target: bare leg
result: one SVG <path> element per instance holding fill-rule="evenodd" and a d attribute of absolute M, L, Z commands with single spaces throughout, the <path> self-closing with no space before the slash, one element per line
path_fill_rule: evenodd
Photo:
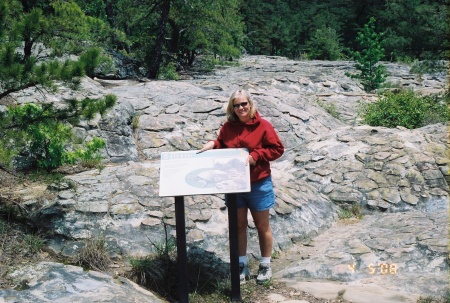
<path fill-rule="evenodd" d="M 251 211 L 252 216 L 254 220 L 258 233 L 259 239 L 259 243 L 262 257 L 271 257 L 272 253 L 273 241 L 272 233 L 269 221 L 269 210 L 264 211 Z"/>
<path fill-rule="evenodd" d="M 247 212 L 248 212 L 247 208 L 238 208 L 237 211 L 237 217 L 238 239 L 238 244 L 239 256 L 246 256 L 247 248 L 247 225 L 248 227 Z"/>

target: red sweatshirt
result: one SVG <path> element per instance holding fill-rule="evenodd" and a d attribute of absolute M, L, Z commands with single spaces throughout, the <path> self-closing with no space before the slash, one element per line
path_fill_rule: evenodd
<path fill-rule="evenodd" d="M 250 154 L 256 162 L 255 166 L 250 166 L 250 175 L 251 183 L 258 181 L 270 175 L 271 171 L 269 162 L 280 158 L 284 152 L 284 147 L 273 127 L 267 120 L 261 118 L 257 111 L 255 117 L 247 123 L 227 121 L 220 130 L 218 138 L 214 142 L 214 148 L 247 148 Z"/>

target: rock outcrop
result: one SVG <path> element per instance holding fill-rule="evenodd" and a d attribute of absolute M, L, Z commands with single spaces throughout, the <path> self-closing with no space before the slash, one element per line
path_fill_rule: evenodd
<path fill-rule="evenodd" d="M 0 291 L 0 303 L 9 302 L 32 303 L 40 302 L 77 303 L 108 302 L 155 303 L 163 303 L 168 301 L 159 298 L 152 293 L 144 289 L 138 285 L 122 277 L 118 277 L 114 278 L 107 274 L 93 271 L 85 271 L 80 267 L 65 265 L 58 263 L 46 262 L 42 262 L 37 264 L 26 266 L 10 274 L 11 277 L 22 282 L 15 290 Z"/>
<path fill-rule="evenodd" d="M 143 82 L 95 80 L 84 79 L 82 96 L 94 97 L 112 93 L 118 96 L 118 105 L 105 116 L 81 124 L 76 129 L 77 135 L 85 140 L 93 136 L 103 137 L 108 142 L 104 156 L 110 161 L 105 167 L 68 176 L 75 186 L 59 187 L 54 199 L 41 199 L 31 196 L 27 202 L 27 207 L 38 209 L 44 223 L 59 236 L 51 240 L 50 249 L 59 254 L 73 256 L 85 240 L 103 235 L 112 256 L 119 262 L 129 256 L 146 256 L 155 250 L 153 244 L 163 240 L 165 230 L 175 237 L 174 199 L 158 196 L 160 152 L 198 149 L 207 141 L 215 138 L 218 130 L 225 119 L 225 108 L 229 95 L 237 88 L 247 89 L 254 97 L 260 113 L 274 125 L 286 147 L 286 153 L 272 165 L 277 203 L 271 214 L 275 251 L 285 252 L 307 243 L 336 224 L 340 209 L 359 205 L 366 217 L 347 234 L 328 235 L 328 243 L 318 255 L 280 270 L 278 277 L 328 279 L 346 282 L 364 279 L 370 264 L 397 264 L 398 274 L 390 276 L 386 287 L 404 287 L 406 291 L 438 293 L 448 267 L 446 246 L 448 197 L 448 163 L 446 125 L 437 124 L 413 130 L 398 127 L 394 129 L 361 125 L 357 113 L 358 102 L 373 102 L 378 96 L 364 93 L 353 80 L 344 75 L 353 69 L 352 62 L 292 61 L 278 57 L 249 56 L 242 59 L 239 66 L 220 70 L 201 79 Z M 213 253 L 228 262 L 228 222 L 223 195 L 186 197 L 186 223 L 188 244 Z M 445 75 L 426 75 L 419 79 L 410 75 L 407 66 L 386 63 L 390 76 L 387 81 L 425 93 L 444 92 L 446 80 Z M 257 234 L 250 219 L 249 254 L 259 256 Z M 59 102 L 74 92 L 64 91 L 45 102 Z M 423 288 L 419 284 L 431 274 L 436 275 L 435 281 Z M 334 104 L 336 111 L 332 117 L 326 110 L 324 104 Z"/>

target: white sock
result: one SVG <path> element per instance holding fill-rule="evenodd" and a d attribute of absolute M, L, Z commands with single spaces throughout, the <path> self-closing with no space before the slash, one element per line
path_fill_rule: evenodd
<path fill-rule="evenodd" d="M 260 263 L 267 264 L 271 265 L 270 264 L 271 260 L 271 257 L 261 257 L 260 259 Z"/>
<path fill-rule="evenodd" d="M 244 263 L 244 265 L 247 265 L 247 256 L 245 255 L 243 256 L 239 256 L 239 263 Z"/>

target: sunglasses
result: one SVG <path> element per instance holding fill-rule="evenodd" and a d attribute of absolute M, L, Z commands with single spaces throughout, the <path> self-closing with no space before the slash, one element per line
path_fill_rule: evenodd
<path fill-rule="evenodd" d="M 244 107 L 248 105 L 248 102 L 241 102 L 243 103 L 235 104 L 233 106 L 234 109 L 238 109 L 240 106 Z"/>

